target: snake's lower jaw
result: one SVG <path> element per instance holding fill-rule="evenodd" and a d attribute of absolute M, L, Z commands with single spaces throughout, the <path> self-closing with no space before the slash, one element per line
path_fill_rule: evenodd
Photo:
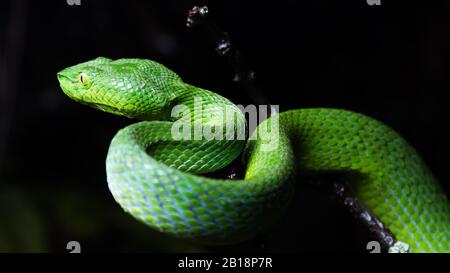
<path fill-rule="evenodd" d="M 115 107 L 104 104 L 98 103 L 84 103 L 87 105 L 93 108 L 101 110 L 101 111 L 113 114 L 123 116 L 127 116 L 121 111 L 119 111 L 119 109 Z M 130 116 L 128 116 L 126 117 L 132 118 L 134 118 Z"/>

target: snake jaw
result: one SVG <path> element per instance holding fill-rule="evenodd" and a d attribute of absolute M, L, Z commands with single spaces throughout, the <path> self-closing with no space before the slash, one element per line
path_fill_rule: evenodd
<path fill-rule="evenodd" d="M 124 115 L 122 111 L 116 107 L 107 104 L 94 101 L 83 91 L 93 91 L 88 89 L 90 88 L 92 83 L 87 84 L 83 84 L 79 82 L 78 73 L 76 75 L 72 70 L 65 69 L 57 73 L 57 77 L 61 88 L 67 96 L 68 95 L 71 99 L 80 103 L 102 111 L 118 115 Z"/>
<path fill-rule="evenodd" d="M 93 108 L 98 109 L 104 112 L 113 114 L 115 115 L 124 116 L 132 119 L 136 117 L 131 114 L 133 113 L 126 113 L 118 108 L 110 105 L 99 103 L 94 103 L 84 102 L 82 103 Z"/>

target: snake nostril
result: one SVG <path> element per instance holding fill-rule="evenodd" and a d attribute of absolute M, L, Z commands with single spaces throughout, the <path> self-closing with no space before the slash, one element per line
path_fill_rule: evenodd
<path fill-rule="evenodd" d="M 64 82 L 65 81 L 70 81 L 70 80 L 67 76 L 60 72 L 57 73 L 57 78 L 60 83 Z"/>

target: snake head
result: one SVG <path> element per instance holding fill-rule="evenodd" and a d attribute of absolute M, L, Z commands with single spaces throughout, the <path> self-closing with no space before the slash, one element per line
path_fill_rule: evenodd
<path fill-rule="evenodd" d="M 127 117 L 148 120 L 154 120 L 167 119 L 170 113 L 172 96 L 170 82 L 182 82 L 176 74 L 160 64 L 149 60 L 135 59 L 124 59 L 112 60 L 101 56 L 96 59 L 78 64 L 64 69 L 57 73 L 57 78 L 64 93 L 74 100 L 81 103 L 106 112 Z"/>

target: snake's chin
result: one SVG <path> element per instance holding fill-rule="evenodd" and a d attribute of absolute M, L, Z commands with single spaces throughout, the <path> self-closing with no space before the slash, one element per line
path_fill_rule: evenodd
<path fill-rule="evenodd" d="M 83 103 L 93 108 L 98 109 L 105 112 L 117 115 L 129 117 L 129 116 L 118 108 L 116 107 L 100 103 L 95 103 L 85 102 Z"/>
<path fill-rule="evenodd" d="M 90 106 L 101 110 L 107 112 L 118 112 L 118 108 L 111 106 L 99 103 L 91 103 Z"/>

